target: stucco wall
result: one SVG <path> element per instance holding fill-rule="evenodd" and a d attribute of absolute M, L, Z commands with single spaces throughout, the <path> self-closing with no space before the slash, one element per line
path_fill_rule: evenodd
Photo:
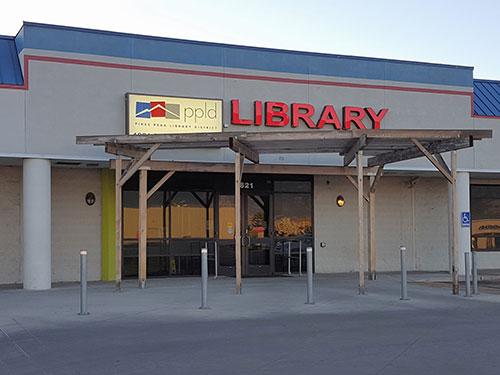
<path fill-rule="evenodd" d="M 376 198 L 377 219 L 376 224 L 377 252 L 377 271 L 395 271 L 399 269 L 399 245 L 404 244 L 408 251 L 408 266 L 410 270 L 435 271 L 448 269 L 448 216 L 447 185 L 443 179 L 435 178 L 420 178 L 410 183 L 411 177 L 383 177 L 377 187 Z M 357 192 L 345 177 L 335 177 L 317 176 L 315 180 L 314 215 L 315 229 L 316 272 L 351 272 L 357 270 Z M 342 208 L 336 207 L 336 198 L 340 193 L 346 198 L 346 205 Z M 365 226 L 367 229 L 368 205 L 365 201 Z M 321 247 L 320 242 L 325 242 L 327 247 Z"/>
<path fill-rule="evenodd" d="M 79 280 L 79 251 L 85 248 L 88 252 L 88 280 L 100 280 L 101 275 L 101 225 L 100 170 L 94 169 L 84 169 L 52 168 L 52 282 Z M 94 205 L 88 206 L 85 201 L 86 192 L 93 192 L 96 196 L 96 201 Z"/>
<path fill-rule="evenodd" d="M 21 274 L 22 256 L 20 223 L 21 217 L 20 200 L 21 202 L 21 187 L 22 169 L 18 167 L 12 167 L 0 166 L 0 266 L 0 284 L 12 284 L 21 282 Z"/>

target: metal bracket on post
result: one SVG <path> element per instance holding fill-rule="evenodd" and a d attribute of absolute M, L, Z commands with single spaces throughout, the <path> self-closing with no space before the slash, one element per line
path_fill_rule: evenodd
<path fill-rule="evenodd" d="M 80 253 L 80 312 L 77 314 L 82 316 L 89 315 L 87 308 L 87 250 L 81 250 Z"/>
<path fill-rule="evenodd" d="M 406 247 L 404 246 L 400 246 L 400 251 L 401 273 L 401 295 L 400 300 L 409 300 L 407 293 L 407 277 L 406 256 Z"/>

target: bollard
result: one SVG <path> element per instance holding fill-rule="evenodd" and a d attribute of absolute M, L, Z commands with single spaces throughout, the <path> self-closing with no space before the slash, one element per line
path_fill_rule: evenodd
<path fill-rule="evenodd" d="M 467 297 L 471 297 L 471 282 L 470 278 L 471 270 L 470 264 L 471 260 L 471 254 L 470 252 L 466 252 L 464 253 L 465 259 L 465 290 L 466 288 L 465 296 Z"/>
<path fill-rule="evenodd" d="M 89 315 L 89 312 L 87 310 L 87 250 L 81 250 L 80 253 L 80 311 L 77 315 Z"/>
<path fill-rule="evenodd" d="M 208 309 L 207 302 L 207 295 L 208 273 L 208 249 L 206 248 L 202 248 L 201 251 L 201 304 L 200 309 Z"/>
<path fill-rule="evenodd" d="M 306 251 L 307 257 L 307 300 L 306 304 L 314 304 L 313 287 L 313 255 L 312 251 L 313 251 L 312 247 L 307 247 Z"/>
<path fill-rule="evenodd" d="M 218 243 L 216 240 L 214 243 L 214 279 L 217 279 L 218 275 Z"/>
<path fill-rule="evenodd" d="M 291 242 L 287 242 L 288 246 L 288 275 L 291 276 Z"/>
<path fill-rule="evenodd" d="M 300 239 L 299 244 L 299 276 L 302 276 L 302 242 Z"/>
<path fill-rule="evenodd" d="M 400 251 L 401 273 L 401 295 L 400 300 L 409 300 L 408 296 L 407 295 L 407 278 L 406 257 L 406 247 L 404 246 L 400 246 Z"/>
<path fill-rule="evenodd" d="M 473 293 L 474 295 L 478 295 L 479 294 L 478 287 L 478 272 L 477 253 L 474 251 L 472 251 L 472 271 L 473 289 Z"/>

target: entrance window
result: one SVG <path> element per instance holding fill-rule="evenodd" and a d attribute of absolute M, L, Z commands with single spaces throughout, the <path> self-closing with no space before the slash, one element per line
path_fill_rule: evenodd
<path fill-rule="evenodd" d="M 276 237 L 295 237 L 312 235 L 312 219 L 311 194 L 292 193 L 275 193 L 275 214 L 274 229 Z"/>
<path fill-rule="evenodd" d="M 176 192 L 170 203 L 171 217 L 171 230 L 172 238 L 182 239 L 195 238 L 209 238 L 213 237 L 214 229 L 213 193 L 203 192 Z"/>
<path fill-rule="evenodd" d="M 234 239 L 234 223 L 235 219 L 234 196 L 232 195 L 219 195 L 219 240 L 230 240 Z"/>
<path fill-rule="evenodd" d="M 138 202 L 139 196 L 138 191 L 124 191 L 123 196 L 123 240 L 137 240 L 138 238 L 139 213 Z M 163 191 L 158 191 L 148 199 L 147 206 L 147 235 L 148 239 L 162 239 L 164 236 L 164 225 L 163 202 Z"/>
<path fill-rule="evenodd" d="M 471 215 L 472 223 L 471 228 L 472 242 L 472 249 L 476 251 L 500 251 L 500 186 L 490 185 L 473 185 L 471 188 Z"/>

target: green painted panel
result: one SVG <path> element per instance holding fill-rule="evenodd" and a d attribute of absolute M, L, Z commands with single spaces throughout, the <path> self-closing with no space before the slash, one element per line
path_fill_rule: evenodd
<path fill-rule="evenodd" d="M 115 280 L 116 263 L 115 258 L 116 251 L 115 244 L 115 174 L 113 170 L 103 169 L 101 172 L 102 220 L 102 256 L 101 279 L 104 281 L 110 281 Z"/>

